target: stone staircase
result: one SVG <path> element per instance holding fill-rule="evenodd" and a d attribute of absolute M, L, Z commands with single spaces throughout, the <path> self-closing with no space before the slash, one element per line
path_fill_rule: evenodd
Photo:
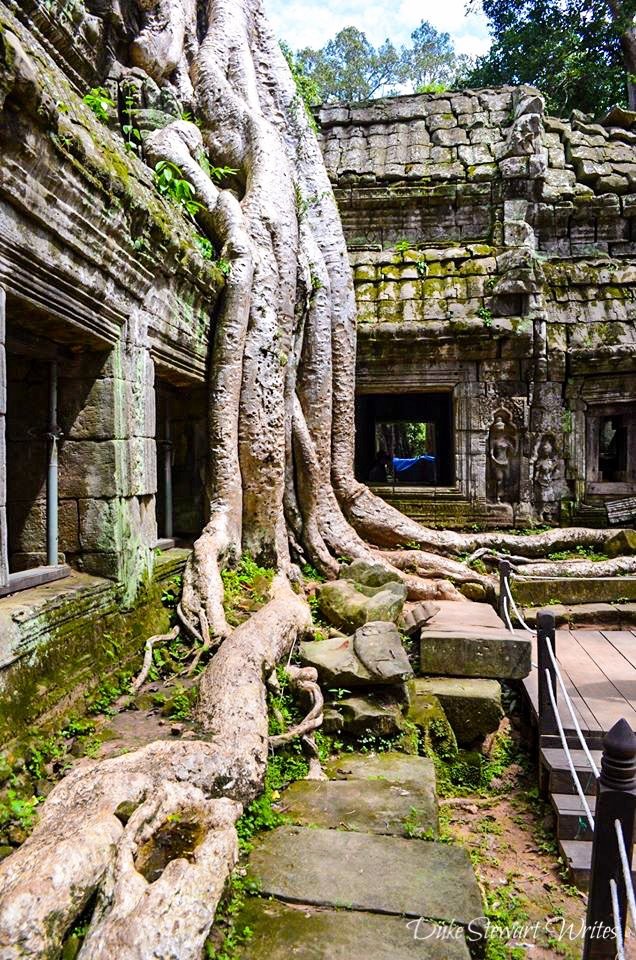
<path fill-rule="evenodd" d="M 279 805 L 289 822 L 258 838 L 249 857 L 248 872 L 260 894 L 248 898 L 236 923 L 239 930 L 248 925 L 253 933 L 240 954 L 246 960 L 406 960 L 469 960 L 483 955 L 483 940 L 475 923 L 483 914 L 480 892 L 467 852 L 461 847 L 437 842 L 438 822 L 433 762 L 424 758 L 389 752 L 378 754 L 352 754 L 340 756 L 328 766 L 328 781 L 299 781 L 283 792 Z"/>
<path fill-rule="evenodd" d="M 581 800 L 576 791 L 564 750 L 556 747 L 543 746 L 540 750 L 540 781 L 543 792 L 548 795 L 554 810 L 559 851 L 574 883 L 579 889 L 587 891 L 589 884 L 592 848 L 592 833 Z M 594 815 L 596 803 L 596 782 L 583 750 L 571 748 L 573 763 L 591 811 Z M 600 766 L 601 751 L 592 749 L 591 754 L 597 766 Z M 632 875 L 636 883 L 636 853 L 632 866 Z"/>

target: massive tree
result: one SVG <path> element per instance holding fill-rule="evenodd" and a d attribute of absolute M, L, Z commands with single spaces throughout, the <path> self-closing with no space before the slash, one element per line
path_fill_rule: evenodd
<path fill-rule="evenodd" d="M 177 119 L 145 140 L 144 157 L 152 167 L 162 160 L 178 166 L 197 194 L 199 223 L 232 266 L 214 328 L 209 389 L 209 521 L 196 544 L 184 580 L 181 614 L 190 631 L 219 648 L 202 675 L 198 711 L 201 739 L 153 743 L 138 751 L 101 762 L 83 761 L 49 794 L 34 834 L 0 866 L 0 959 L 59 957 L 64 935 L 87 908 L 91 919 L 80 960 L 135 960 L 200 958 L 225 878 L 237 858 L 235 823 L 243 808 L 261 789 L 268 753 L 266 686 L 279 659 L 287 657 L 296 638 L 310 629 L 309 610 L 298 587 L 298 560 L 309 560 L 330 577 L 338 573 L 340 557 L 373 558 L 403 571 L 411 597 L 459 596 L 456 585 L 472 579 L 492 589 L 492 580 L 454 559 L 459 553 L 485 547 L 533 556 L 576 542 L 603 543 L 604 531 L 550 531 L 536 537 L 472 536 L 425 529 L 389 507 L 354 479 L 355 302 L 349 261 L 335 202 L 311 124 L 259 0 L 110 0 L 120 62 L 110 72 L 123 83 L 133 67 L 175 93 L 197 122 Z M 224 617 L 221 569 L 244 551 L 278 570 L 269 603 L 232 634 Z M 2 78 L 1 95 L 28 96 L 48 112 L 56 110 L 44 80 L 15 37 L 6 31 L 0 39 L 12 74 Z M 235 170 L 231 188 L 221 189 L 209 174 L 209 163 Z M 165 868 L 156 878 L 156 847 L 164 851 Z M 313 678 L 302 676 L 297 682 L 309 689 Z M 406 542 L 421 549 L 399 550 Z"/>
<path fill-rule="evenodd" d="M 361 30 L 353 26 L 345 27 L 321 49 L 305 48 L 293 54 L 285 47 L 287 58 L 293 71 L 314 85 L 309 92 L 312 102 L 348 101 L 355 102 L 405 91 L 410 92 L 452 86 L 459 73 L 466 70 L 465 58 L 456 55 L 450 34 L 439 31 L 425 20 L 411 35 L 411 44 L 397 47 L 388 39 L 376 49 Z"/>
<path fill-rule="evenodd" d="M 634 28 L 635 3 L 631 0 L 484 0 L 483 6 L 494 41 L 487 54 L 480 58 L 465 79 L 468 85 L 495 85 L 511 83 L 529 83 L 540 87 L 552 112 L 566 115 L 575 108 L 597 115 L 616 103 L 628 103 L 630 109 L 636 109 L 636 32 Z"/>

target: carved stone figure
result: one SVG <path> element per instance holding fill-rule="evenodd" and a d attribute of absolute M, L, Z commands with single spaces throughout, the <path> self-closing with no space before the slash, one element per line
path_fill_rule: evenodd
<path fill-rule="evenodd" d="M 541 438 L 537 446 L 533 460 L 534 466 L 533 477 L 535 502 L 537 506 L 537 511 L 541 520 L 550 520 L 554 518 L 555 509 L 560 496 L 559 483 L 561 475 L 559 460 L 555 447 L 554 437 L 550 434 L 545 434 Z"/>
<path fill-rule="evenodd" d="M 513 502 L 512 491 L 513 485 L 514 461 L 517 451 L 517 441 L 515 429 L 510 422 L 510 417 L 502 412 L 498 412 L 490 429 L 489 450 L 491 481 L 491 496 L 497 503 L 508 502 Z"/>

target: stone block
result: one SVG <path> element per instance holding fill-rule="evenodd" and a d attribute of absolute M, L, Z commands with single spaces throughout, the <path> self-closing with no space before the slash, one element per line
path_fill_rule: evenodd
<path fill-rule="evenodd" d="M 377 780 L 385 780 L 398 784 L 412 782 L 425 783 L 435 789 L 435 768 L 432 759 L 393 751 L 376 753 L 345 753 L 326 762 L 325 771 L 330 779 L 351 779 L 358 781 L 366 779 Z"/>
<path fill-rule="evenodd" d="M 61 444 L 59 462 L 60 466 L 59 483 L 60 497 L 65 498 L 75 498 L 79 499 L 113 497 L 119 493 L 122 481 L 122 463 L 126 455 L 126 441 L 120 440 L 92 441 L 80 441 L 66 440 Z"/>
<path fill-rule="evenodd" d="M 354 630 L 366 623 L 374 620 L 395 622 L 401 613 L 406 595 L 406 588 L 402 583 L 391 582 L 379 587 L 368 587 L 345 580 L 339 580 L 326 583 L 321 586 L 318 594 L 320 610 L 330 623 L 341 629 Z"/>
<path fill-rule="evenodd" d="M 403 705 L 400 697 L 389 688 L 385 690 L 352 696 L 337 701 L 335 707 L 342 719 L 341 732 L 349 736 L 356 737 L 363 735 L 385 738 L 397 735 L 404 727 Z"/>
<path fill-rule="evenodd" d="M 420 696 L 433 696 L 438 699 L 460 745 L 469 745 L 495 731 L 498 727 L 504 715 L 501 700 L 501 685 L 493 679 L 418 678 L 412 682 L 415 689 L 415 701 Z"/>
<path fill-rule="evenodd" d="M 288 821 L 297 825 L 384 835 L 419 837 L 427 835 L 429 839 L 437 834 L 437 806 L 433 779 L 422 781 L 410 781 L 394 784 L 386 780 L 360 780 L 348 779 L 321 781 L 304 780 L 293 783 L 285 792 L 283 800 L 285 816 Z"/>
<path fill-rule="evenodd" d="M 452 127 L 446 128 L 435 129 L 431 138 L 433 144 L 439 145 L 444 147 L 455 146 L 468 143 L 468 136 L 466 131 L 459 127 Z"/>
<path fill-rule="evenodd" d="M 353 637 L 338 636 L 317 641 L 300 643 L 299 653 L 302 663 L 317 668 L 320 682 L 328 687 L 345 688 L 356 686 L 381 685 L 400 683 L 412 677 L 412 668 L 401 642 L 399 632 L 393 623 L 382 622 L 368 623 L 358 629 Z"/>
<path fill-rule="evenodd" d="M 320 958 L 328 956 L 330 960 L 385 960 L 398 957 L 402 960 L 471 960 L 463 931 L 448 929 L 448 936 L 444 937 L 438 926 L 418 919 L 416 932 L 401 917 L 338 909 L 334 910 L 317 909 L 306 906 L 301 910 L 274 900 L 254 897 L 247 900 L 236 920 L 236 929 L 241 930 L 248 926 L 252 934 L 245 946 L 238 949 L 236 956 L 244 960 L 291 960 L 300 947 L 308 958 Z"/>
<path fill-rule="evenodd" d="M 622 576 L 620 577 L 598 577 L 594 579 L 554 578 L 547 580 L 514 578 L 512 592 L 518 604 L 536 607 L 557 603 L 563 605 L 597 602 L 611 603 L 620 600 L 636 601 L 636 576 Z"/>
<path fill-rule="evenodd" d="M 60 385 L 60 420 L 67 440 L 91 440 L 122 439 L 125 435 L 122 430 L 123 411 L 126 406 L 126 381 L 109 378 L 92 381 L 88 380 L 64 378 Z M 118 416 L 116 410 L 117 402 L 121 407 Z"/>
<path fill-rule="evenodd" d="M 342 831 L 284 826 L 268 833 L 254 845 L 247 872 L 256 882 L 262 896 L 320 906 L 346 906 L 351 910 L 453 921 L 464 926 L 484 914 L 480 894 L 467 851 L 459 846 Z"/>
<path fill-rule="evenodd" d="M 530 673 L 531 646 L 528 639 L 511 634 L 503 629 L 456 628 L 448 630 L 430 627 L 423 630 L 420 642 L 420 666 L 422 674 L 503 679 L 522 679 Z"/>

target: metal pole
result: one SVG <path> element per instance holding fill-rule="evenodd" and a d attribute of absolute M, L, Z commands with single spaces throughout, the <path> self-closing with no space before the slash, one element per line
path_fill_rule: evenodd
<path fill-rule="evenodd" d="M 173 535 L 173 498 L 172 475 L 172 449 L 170 419 L 170 410 L 168 397 L 166 397 L 165 406 L 165 419 L 163 452 L 164 480 L 164 535 L 166 539 L 172 539 Z"/>
<path fill-rule="evenodd" d="M 619 821 L 626 846 L 628 861 L 631 867 L 634 838 L 634 823 L 636 811 L 636 736 L 625 719 L 620 719 L 604 738 L 600 775 L 597 784 L 597 795 L 585 940 L 583 960 L 607 960 L 616 956 L 616 941 L 610 889 L 610 879 L 616 880 L 622 925 L 624 935 L 627 910 L 625 885 L 619 854 L 615 822 Z"/>
<path fill-rule="evenodd" d="M 47 483 L 46 531 L 47 537 L 47 563 L 50 567 L 58 564 L 58 445 L 59 429 L 57 420 L 58 410 L 58 368 L 57 361 L 53 360 L 50 365 L 49 394 L 49 449 Z"/>

